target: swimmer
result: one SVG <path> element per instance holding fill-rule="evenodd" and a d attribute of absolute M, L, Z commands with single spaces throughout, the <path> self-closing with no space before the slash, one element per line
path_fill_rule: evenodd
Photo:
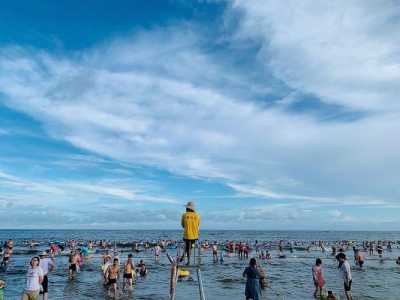
<path fill-rule="evenodd" d="M 128 286 L 129 291 L 132 287 L 134 278 L 133 279 L 135 272 L 135 266 L 133 260 L 133 255 L 129 253 L 128 258 L 124 265 L 124 272 L 123 276 L 124 280 L 123 285 L 123 290 L 125 290 L 125 287 Z"/>
<path fill-rule="evenodd" d="M 148 273 L 148 271 L 145 264 L 143 260 L 140 260 L 139 265 L 139 272 L 140 276 L 145 277 Z"/>
<path fill-rule="evenodd" d="M 71 253 L 69 256 L 69 279 L 72 280 L 76 275 L 76 273 L 78 269 L 78 264 L 79 256 L 77 252 L 75 251 L 71 251 Z"/>
<path fill-rule="evenodd" d="M 155 259 L 157 262 L 160 258 L 161 250 L 161 246 L 160 248 L 159 244 L 158 244 L 154 247 Z"/>
<path fill-rule="evenodd" d="M 218 260 L 218 249 L 217 242 L 214 242 L 212 246 L 213 260 L 215 262 L 219 261 Z"/>
<path fill-rule="evenodd" d="M 119 262 L 117 258 L 114 258 L 113 263 L 111 266 L 109 266 L 106 272 L 107 273 L 108 283 L 110 286 L 109 294 L 112 298 L 111 293 L 113 293 L 113 298 L 115 299 L 117 298 L 117 294 L 118 286 L 117 282 L 119 275 Z"/>
<path fill-rule="evenodd" d="M 396 264 L 399 265 L 400 265 L 400 255 L 396 260 Z"/>
<path fill-rule="evenodd" d="M 363 254 L 360 253 L 360 251 L 356 251 L 355 256 L 355 261 L 356 265 L 358 265 L 361 269 L 364 263 L 364 258 Z"/>

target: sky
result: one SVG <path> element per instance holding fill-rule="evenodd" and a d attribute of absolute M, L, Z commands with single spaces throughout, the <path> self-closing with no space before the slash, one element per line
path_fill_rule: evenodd
<path fill-rule="evenodd" d="M 204 229 L 296 230 L 398 230 L 400 226 L 400 25 L 400 0 L 368 1 L 190 0 L 102 1 L 28 1 L 16 0 L 3 3 L 0 18 L 0 228 L 178 229 L 185 202 L 194 201 Z"/>

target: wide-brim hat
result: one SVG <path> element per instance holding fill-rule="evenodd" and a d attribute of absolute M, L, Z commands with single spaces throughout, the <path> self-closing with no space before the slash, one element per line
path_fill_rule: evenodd
<path fill-rule="evenodd" d="M 185 206 L 187 208 L 193 210 L 195 209 L 195 204 L 193 202 L 189 201 Z"/>
<path fill-rule="evenodd" d="M 43 252 L 38 255 L 40 256 L 48 256 L 48 253 L 45 251 L 43 251 Z"/>

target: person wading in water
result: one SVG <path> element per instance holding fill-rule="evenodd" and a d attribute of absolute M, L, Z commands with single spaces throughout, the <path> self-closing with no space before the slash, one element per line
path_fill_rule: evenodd
<path fill-rule="evenodd" d="M 180 260 L 182 262 L 186 254 L 187 256 L 187 265 L 191 264 L 190 263 L 190 258 L 193 245 L 198 239 L 199 235 L 200 217 L 195 211 L 194 202 L 188 202 L 186 206 L 186 212 L 182 216 L 181 220 L 181 224 L 184 229 L 184 235 L 183 239 L 185 243 L 185 250 Z"/>

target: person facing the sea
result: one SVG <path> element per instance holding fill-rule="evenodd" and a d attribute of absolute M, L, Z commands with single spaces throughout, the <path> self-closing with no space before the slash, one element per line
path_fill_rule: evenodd
<path fill-rule="evenodd" d="M 338 267 L 341 275 L 344 282 L 344 289 L 346 297 L 347 300 L 352 300 L 351 289 L 352 283 L 352 279 L 351 268 L 349 263 L 346 258 L 346 256 L 344 253 L 340 253 L 336 256 L 339 262 L 339 266 Z"/>
<path fill-rule="evenodd" d="M 186 206 L 186 212 L 182 216 L 181 220 L 181 224 L 184 229 L 184 235 L 183 239 L 185 243 L 185 250 L 180 260 L 182 262 L 186 254 L 187 256 L 187 265 L 191 264 L 190 263 L 190 259 L 191 253 L 194 243 L 198 240 L 199 236 L 200 217 L 195 211 L 195 206 L 193 202 L 188 202 Z"/>
<path fill-rule="evenodd" d="M 21 300 L 37 300 L 39 296 L 40 288 L 41 285 L 43 281 L 43 271 L 39 265 L 40 263 L 40 258 L 38 257 L 33 257 L 30 262 L 26 276 L 26 284 L 25 289 L 22 295 Z"/>
<path fill-rule="evenodd" d="M 43 300 L 48 300 L 48 273 L 54 270 L 55 266 L 55 263 L 53 258 L 48 258 L 48 254 L 45 250 L 44 252 L 40 254 L 40 262 L 39 266 L 40 266 L 43 272 L 43 274 L 42 291 L 39 293 L 43 294 Z"/>
<path fill-rule="evenodd" d="M 319 290 L 319 296 L 322 297 L 322 292 L 325 281 L 323 276 L 322 267 L 322 262 L 320 258 L 318 258 L 317 257 L 316 262 L 312 269 L 312 274 L 315 288 L 314 297 L 317 298 L 317 294 Z"/>
<path fill-rule="evenodd" d="M 260 278 L 262 278 L 263 277 L 259 270 L 259 267 L 255 258 L 251 258 L 249 264 L 249 266 L 245 269 L 242 276 L 247 278 L 245 290 L 245 299 L 248 300 L 252 299 L 253 300 L 261 300 L 261 295 Z"/>

